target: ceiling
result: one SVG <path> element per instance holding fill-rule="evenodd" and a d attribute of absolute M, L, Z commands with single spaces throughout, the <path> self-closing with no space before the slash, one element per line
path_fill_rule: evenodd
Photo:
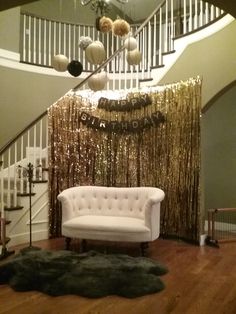
<path fill-rule="evenodd" d="M 4 0 L 0 0 L 0 11 L 1 11 L 12 8 L 18 6 L 26 4 L 31 2 L 38 1 L 40 0 L 6 0 L 8 1 Z"/>
<path fill-rule="evenodd" d="M 143 14 L 143 12 L 146 12 L 147 6 L 149 11 L 148 11 L 147 15 L 149 14 L 151 10 L 150 5 L 156 7 L 158 3 L 162 1 L 162 0 L 151 1 L 152 4 L 148 4 L 148 7 L 145 0 L 129 0 L 129 3 L 125 5 L 126 14 L 128 15 L 132 12 L 135 16 L 135 20 L 139 20 Z M 211 3 L 219 7 L 236 18 L 236 2 L 232 0 L 207 0 L 207 2 Z M 41 0 L 0 0 L 0 11 L 1 11 L 12 8 L 16 6 L 18 6 L 26 4 L 32 2 L 39 1 Z M 116 1 L 112 0 L 114 2 L 116 2 L 118 7 L 121 5 Z M 180 0 L 174 0 L 177 1 L 182 1 Z"/>

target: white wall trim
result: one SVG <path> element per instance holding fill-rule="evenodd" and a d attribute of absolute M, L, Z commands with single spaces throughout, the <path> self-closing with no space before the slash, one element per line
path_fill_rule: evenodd
<path fill-rule="evenodd" d="M 71 78 L 75 79 L 66 71 L 67 72 L 59 72 L 52 68 L 38 66 L 29 64 L 23 63 L 20 62 L 20 54 L 8 50 L 2 49 L 0 49 L 0 66 L 2 66 L 10 68 L 17 70 L 19 70 L 37 73 L 46 75 L 64 77 Z M 82 78 L 84 77 L 88 74 L 84 73 L 79 77 Z"/>
<path fill-rule="evenodd" d="M 20 54 L 18 53 L 3 49 L 0 48 L 0 57 L 3 59 L 9 60 L 15 62 L 19 62 L 20 60 Z"/>

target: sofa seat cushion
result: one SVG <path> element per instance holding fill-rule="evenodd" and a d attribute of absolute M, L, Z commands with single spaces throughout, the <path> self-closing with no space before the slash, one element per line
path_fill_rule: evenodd
<path fill-rule="evenodd" d="M 118 232 L 145 232 L 150 231 L 148 227 L 144 225 L 144 220 L 136 218 L 126 217 L 108 216 L 87 215 L 83 216 L 80 216 L 67 221 L 63 225 L 64 228 L 69 228 L 73 229 L 74 228 L 84 230 L 84 229 L 94 231 L 102 231 L 104 230 Z"/>
<path fill-rule="evenodd" d="M 135 242 L 148 241 L 151 232 L 149 228 L 145 225 L 143 220 L 136 218 L 127 217 L 107 216 L 88 215 L 84 215 L 69 220 L 62 224 L 62 234 L 65 236 L 78 238 L 83 239 L 99 240 L 120 241 L 126 241 Z"/>

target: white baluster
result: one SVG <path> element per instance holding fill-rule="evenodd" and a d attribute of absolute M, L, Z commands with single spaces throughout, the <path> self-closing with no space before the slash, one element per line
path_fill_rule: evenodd
<path fill-rule="evenodd" d="M 213 21 L 215 17 L 215 9 L 214 5 L 211 5 L 210 8 L 210 21 Z"/>
<path fill-rule="evenodd" d="M 162 63 L 162 8 L 160 8 L 159 17 L 159 65 L 162 65 L 163 61 Z"/>
<path fill-rule="evenodd" d="M 205 5 L 205 23 L 206 25 L 209 21 L 209 3 L 206 2 Z"/>
<path fill-rule="evenodd" d="M 31 18 L 33 19 L 33 62 L 35 65 L 36 61 L 36 37 L 37 39 L 36 30 L 36 17 Z"/>
<path fill-rule="evenodd" d="M 42 50 L 41 37 L 42 36 L 41 31 L 42 24 L 41 17 L 38 21 L 38 29 L 39 27 L 38 36 L 39 37 L 38 44 L 38 61 L 40 65 L 42 61 L 42 53 L 41 48 Z"/>
<path fill-rule="evenodd" d="M 81 60 L 80 55 L 81 52 L 79 46 L 75 46 L 77 45 L 76 40 L 76 25 L 73 25 L 73 49 L 72 59 L 75 60 L 76 58 L 76 51 L 78 51 L 78 59 Z M 68 57 L 70 57 L 69 55 Z"/>
<path fill-rule="evenodd" d="M 194 29 L 197 29 L 198 25 L 198 0 L 195 0 L 194 9 L 195 7 L 194 11 L 195 9 L 194 20 Z"/>
<path fill-rule="evenodd" d="M 28 153 L 26 157 L 27 162 L 27 166 L 31 161 L 30 158 L 31 151 L 30 140 L 30 130 L 28 130 L 27 133 L 27 141 Z M 27 183 L 26 185 L 26 189 L 23 190 L 27 193 L 29 193 L 29 188 Z M 24 182 L 24 172 L 23 170 L 23 174 L 22 178 Z"/>
<path fill-rule="evenodd" d="M 68 57 L 72 56 L 71 55 L 71 44 L 72 46 L 71 37 L 71 24 L 69 24 L 68 27 Z"/>
<path fill-rule="evenodd" d="M 11 195 L 10 193 L 11 189 L 10 182 L 11 174 L 10 170 L 11 162 L 11 148 L 9 148 L 8 151 L 8 166 L 7 173 L 8 177 L 7 182 L 7 206 L 8 208 L 11 207 Z"/>
<path fill-rule="evenodd" d="M 35 168 L 37 160 L 38 155 L 37 152 L 37 125 L 36 123 L 33 127 L 33 161 L 32 163 L 34 167 L 33 172 L 33 178 L 35 178 L 36 174 L 36 168 Z"/>
<path fill-rule="evenodd" d="M 26 59 L 26 31 L 27 33 L 26 24 L 26 16 L 24 13 L 23 18 L 23 43 L 22 41 L 23 47 L 23 60 L 25 63 Z"/>
<path fill-rule="evenodd" d="M 183 27 L 183 34 L 186 34 L 187 30 L 187 7 L 186 0 L 183 1 L 184 10 L 184 14 Z"/>
<path fill-rule="evenodd" d="M 42 161 L 43 145 L 43 117 L 39 122 L 39 167 L 40 165 L 39 170 L 39 178 L 42 179 Z"/>
<path fill-rule="evenodd" d="M 31 63 L 31 58 L 32 60 L 31 55 L 31 16 L 29 16 L 29 20 L 27 21 L 29 21 L 28 30 L 28 62 Z"/>
<path fill-rule="evenodd" d="M 215 9 L 216 18 L 218 18 L 220 15 L 220 10 L 217 6 Z"/>
<path fill-rule="evenodd" d="M 174 44 L 173 40 L 174 36 L 174 28 L 175 30 L 174 23 L 174 11 L 173 0 L 171 0 L 171 9 L 170 7 L 171 13 L 171 20 L 170 35 L 170 49 L 171 51 L 174 50 Z"/>
<path fill-rule="evenodd" d="M 147 37 L 148 43 L 148 51 L 147 68 L 147 77 L 150 78 L 151 65 L 152 59 L 151 53 L 152 49 L 151 51 L 152 41 L 152 36 L 151 23 L 149 20 L 148 27 L 148 39 Z"/>
<path fill-rule="evenodd" d="M 44 52 L 43 65 L 46 65 L 47 55 L 46 47 L 47 41 L 47 36 L 46 38 L 47 30 L 47 26 L 46 24 L 47 22 L 45 18 L 43 25 L 44 41 Z"/>
<path fill-rule="evenodd" d="M 157 65 L 156 62 L 157 46 L 156 38 L 157 36 L 157 16 L 155 13 L 154 18 L 153 34 L 154 39 L 153 42 L 153 52 L 152 65 L 153 67 Z"/>
<path fill-rule="evenodd" d="M 168 12 L 169 10 L 168 5 L 168 1 L 166 0 L 165 3 L 165 26 L 164 41 L 164 52 L 168 52 Z"/>
<path fill-rule="evenodd" d="M 133 67 L 130 67 L 131 73 L 131 81 L 130 88 L 133 89 L 134 88 L 134 84 L 133 79 L 134 81 Z"/>
<path fill-rule="evenodd" d="M 63 54 L 66 55 L 67 53 L 66 54 L 67 48 L 67 41 L 66 30 L 66 26 L 67 26 L 64 22 L 63 25 Z"/>
<path fill-rule="evenodd" d="M 53 55 L 56 55 L 57 53 L 56 43 L 57 43 L 56 37 L 57 29 L 56 27 L 57 25 L 55 21 L 53 23 Z"/>
<path fill-rule="evenodd" d="M 143 46 L 142 53 L 142 66 L 143 64 L 141 71 L 141 78 L 144 79 L 144 72 L 147 68 L 147 58 L 146 54 L 147 48 L 146 46 L 147 42 L 147 37 L 146 33 L 147 31 L 147 27 L 145 26 L 142 32 L 142 48 Z M 136 67 L 136 71 L 138 71 L 138 67 Z"/>
<path fill-rule="evenodd" d="M 49 23 L 48 26 L 49 31 L 48 38 L 48 65 L 51 66 L 51 60 L 52 58 L 51 59 L 52 52 L 51 52 L 52 36 L 52 25 L 51 21 L 47 22 Z"/>
<path fill-rule="evenodd" d="M 58 28 L 59 28 L 58 31 L 58 53 L 61 54 L 61 23 L 59 23 Z"/>
<path fill-rule="evenodd" d="M 13 206 L 16 207 L 17 203 L 17 140 L 14 144 L 14 176 L 13 174 L 14 180 L 14 189 L 13 202 Z"/>
<path fill-rule="evenodd" d="M 200 1 L 200 24 L 199 22 L 200 26 L 199 24 L 200 27 L 203 26 L 204 15 L 204 11 L 203 6 L 204 8 L 203 1 Z"/>
<path fill-rule="evenodd" d="M 22 194 L 24 189 L 23 182 L 23 169 L 21 168 L 19 168 L 19 172 L 20 186 L 20 193 Z M 22 135 L 20 142 L 21 145 L 20 150 L 20 160 L 22 163 L 24 156 L 24 151 L 23 153 L 24 145 L 24 138 Z"/>
<path fill-rule="evenodd" d="M 189 25 L 188 30 L 190 33 L 193 29 L 193 19 L 192 4 L 192 0 L 189 0 L 189 24 L 188 27 Z"/>

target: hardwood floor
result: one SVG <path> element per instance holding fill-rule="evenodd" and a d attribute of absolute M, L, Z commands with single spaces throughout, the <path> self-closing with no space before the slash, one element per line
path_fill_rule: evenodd
<path fill-rule="evenodd" d="M 162 277 L 166 287 L 162 292 L 133 299 L 128 299 L 115 296 L 109 296 L 104 298 L 90 299 L 72 295 L 59 297 L 51 297 L 38 292 L 15 292 L 7 285 L 0 285 L 0 314 L 94 314 L 165 314 L 169 313 L 178 314 L 236 314 L 236 242 L 226 243 L 217 248 L 207 246 L 203 247 L 196 246 L 179 241 L 159 239 L 150 245 L 148 257 L 158 260 L 166 265 L 169 269 L 169 273 Z M 32 243 L 35 245 L 48 249 L 64 249 L 64 239 L 55 239 L 53 240 L 43 241 Z M 138 254 L 138 246 L 134 245 L 128 245 L 113 246 L 107 244 L 107 251 L 116 250 L 126 254 L 128 253 L 134 256 Z M 89 243 L 89 249 L 93 248 L 104 249 L 104 244 Z M 75 243 L 73 249 L 78 249 L 78 244 Z M 16 252 L 21 248 L 17 247 Z"/>

